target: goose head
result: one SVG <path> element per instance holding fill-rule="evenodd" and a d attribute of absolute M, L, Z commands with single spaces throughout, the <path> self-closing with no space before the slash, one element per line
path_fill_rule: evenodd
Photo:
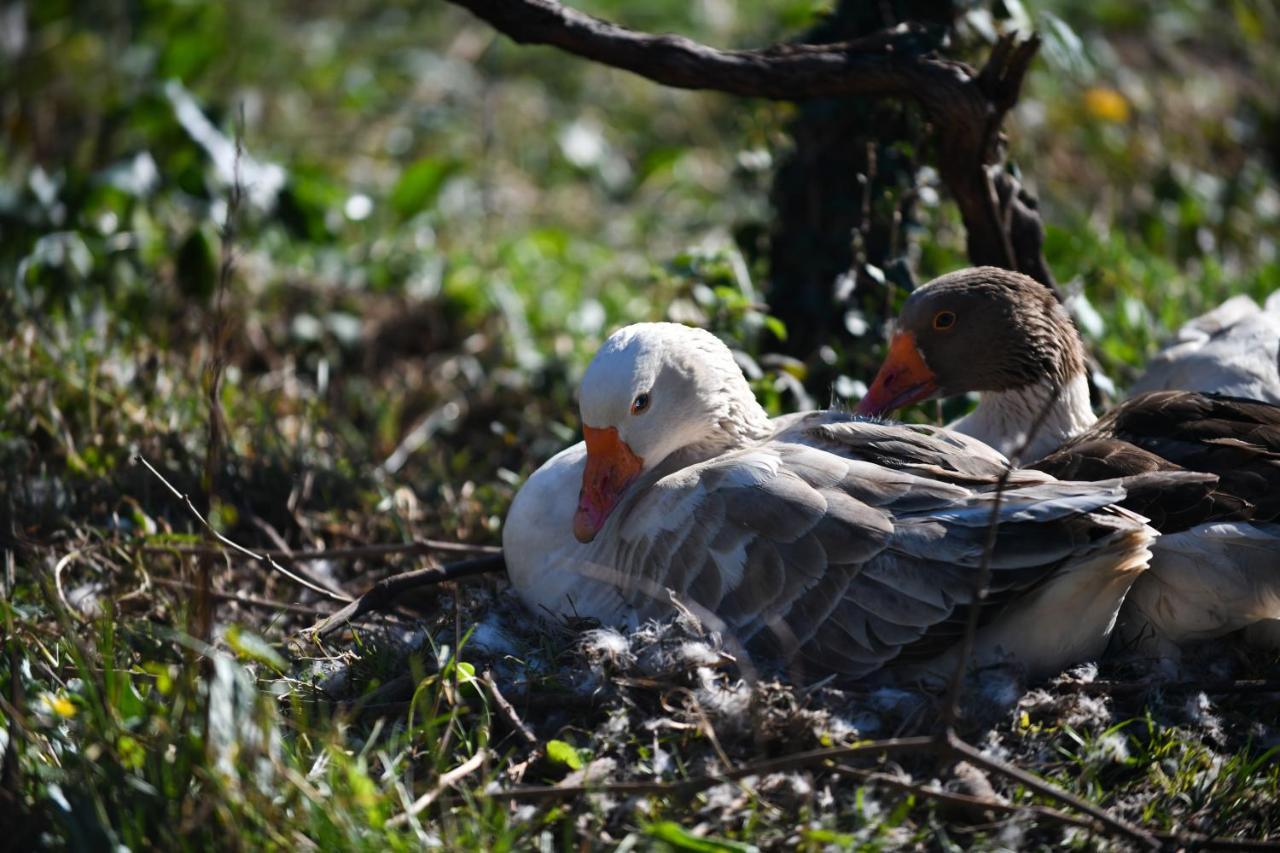
<path fill-rule="evenodd" d="M 1045 382 L 1064 386 L 1084 373 L 1084 348 L 1073 323 L 1050 289 L 1026 275 L 993 267 L 980 267 L 947 274 L 917 289 L 906 301 L 886 357 L 871 386 L 857 408 L 858 414 L 880 416 L 917 401 L 969 392 L 1016 392 Z"/>
<path fill-rule="evenodd" d="M 592 541 L 630 485 L 678 452 L 702 459 L 768 434 L 768 417 L 760 407 L 728 347 L 707 331 L 670 323 L 643 323 L 622 328 L 608 338 L 588 367 L 581 384 L 580 407 L 587 457 L 573 528 L 575 538 L 584 543 Z"/>

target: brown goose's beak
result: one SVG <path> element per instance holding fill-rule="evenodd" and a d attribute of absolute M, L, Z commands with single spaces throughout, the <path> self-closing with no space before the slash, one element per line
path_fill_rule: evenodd
<path fill-rule="evenodd" d="M 584 436 L 587 449 L 587 459 L 578 506 L 573 522 L 574 535 L 582 543 L 590 542 L 602 527 L 626 486 L 637 477 L 643 468 L 643 461 L 620 438 L 616 427 L 596 428 L 584 426 Z"/>
<path fill-rule="evenodd" d="M 908 404 L 928 398 L 938 391 L 936 376 L 928 367 L 916 344 L 914 334 L 907 332 L 898 332 L 892 339 L 888 354 L 868 391 L 856 408 L 856 414 L 867 416 L 884 416 Z"/>

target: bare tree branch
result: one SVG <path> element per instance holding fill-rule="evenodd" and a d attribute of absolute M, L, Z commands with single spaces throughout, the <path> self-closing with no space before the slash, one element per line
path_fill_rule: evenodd
<path fill-rule="evenodd" d="M 591 16 L 549 0 L 449 0 L 468 9 L 520 44 L 547 44 L 593 61 L 629 71 L 669 87 L 719 91 L 735 95 L 780 100 L 795 100 L 838 95 L 911 95 L 913 87 L 926 81 L 953 87 L 972 84 L 972 72 L 963 64 L 937 58 L 913 56 L 905 47 L 919 30 L 907 24 L 868 39 L 825 45 L 778 45 L 761 50 L 720 50 L 679 35 L 654 35 L 631 30 Z M 938 91 L 931 96 L 940 101 L 944 94 Z"/>
<path fill-rule="evenodd" d="M 449 0 L 469 10 L 518 43 L 546 45 L 677 88 L 718 91 L 741 96 L 793 101 L 844 95 L 911 98 L 921 105 L 938 132 L 940 173 L 956 200 L 965 222 L 970 261 L 1022 271 L 1056 290 L 1054 280 L 1041 251 L 1043 234 L 1035 201 L 1002 165 L 1000 126 L 1006 113 L 1016 103 L 1025 74 L 1039 45 L 1039 38 L 1002 37 L 981 70 L 919 50 L 921 28 L 905 24 L 864 39 L 823 45 L 783 44 L 757 50 L 720 50 L 678 35 L 655 35 L 631 30 L 547 0 Z"/>

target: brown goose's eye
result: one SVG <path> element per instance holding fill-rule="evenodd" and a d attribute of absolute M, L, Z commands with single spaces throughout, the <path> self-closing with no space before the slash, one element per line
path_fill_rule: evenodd
<path fill-rule="evenodd" d="M 633 401 L 631 405 L 630 411 L 632 415 L 637 415 L 642 413 L 648 408 L 650 401 L 650 395 L 647 393 L 640 393 Z"/>
<path fill-rule="evenodd" d="M 956 316 L 954 312 L 947 310 L 937 312 L 933 318 L 932 325 L 935 330 L 944 331 L 949 329 L 954 326 L 956 320 Z"/>

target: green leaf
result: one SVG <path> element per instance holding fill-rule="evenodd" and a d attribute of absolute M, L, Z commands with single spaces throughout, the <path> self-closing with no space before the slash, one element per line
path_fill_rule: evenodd
<path fill-rule="evenodd" d="M 249 659 L 269 667 L 278 673 L 283 673 L 287 668 L 287 663 L 279 653 L 263 639 L 255 634 L 245 631 L 237 626 L 232 626 L 227 630 L 226 637 L 229 646 L 243 659 Z"/>
<path fill-rule="evenodd" d="M 787 338 L 787 332 L 785 324 L 781 319 L 772 315 L 766 315 L 764 318 L 764 325 L 777 340 L 785 342 Z"/>
<path fill-rule="evenodd" d="M 401 219 L 408 219 L 430 206 L 437 197 L 445 182 L 458 169 L 458 162 L 448 159 L 427 157 L 419 160 L 405 170 L 391 193 L 388 200 L 392 208 Z"/>
<path fill-rule="evenodd" d="M 853 834 L 838 832 L 834 830 L 821 828 L 802 830 L 801 837 L 805 840 L 814 844 L 831 845 L 838 847 L 851 848 L 855 845 L 856 838 Z"/>
<path fill-rule="evenodd" d="M 163 696 L 167 696 L 173 691 L 175 667 L 171 665 L 155 662 L 148 662 L 143 665 L 143 670 L 153 675 L 155 679 L 154 683 L 157 691 Z"/>
<path fill-rule="evenodd" d="M 472 663 L 465 661 L 458 661 L 455 666 L 459 683 L 467 684 L 476 682 L 475 669 Z"/>
<path fill-rule="evenodd" d="M 145 750 L 137 740 L 129 735 L 121 735 L 117 741 L 117 749 L 121 763 L 126 769 L 135 770 L 141 767 L 145 760 Z"/>
<path fill-rule="evenodd" d="M 551 761 L 568 766 L 571 770 L 580 770 L 584 765 L 583 757 L 577 749 L 565 741 L 554 739 L 547 742 L 546 752 L 547 756 Z"/>
<path fill-rule="evenodd" d="M 662 821 L 650 825 L 645 829 L 650 836 L 680 850 L 695 851 L 699 853 L 745 853 L 759 849 L 753 845 L 729 840 L 696 836 L 673 821 Z"/>
<path fill-rule="evenodd" d="M 132 674 L 126 671 L 121 673 L 115 690 L 111 693 L 110 698 L 120 718 L 127 724 L 143 717 L 147 710 L 146 702 L 134 683 Z"/>

